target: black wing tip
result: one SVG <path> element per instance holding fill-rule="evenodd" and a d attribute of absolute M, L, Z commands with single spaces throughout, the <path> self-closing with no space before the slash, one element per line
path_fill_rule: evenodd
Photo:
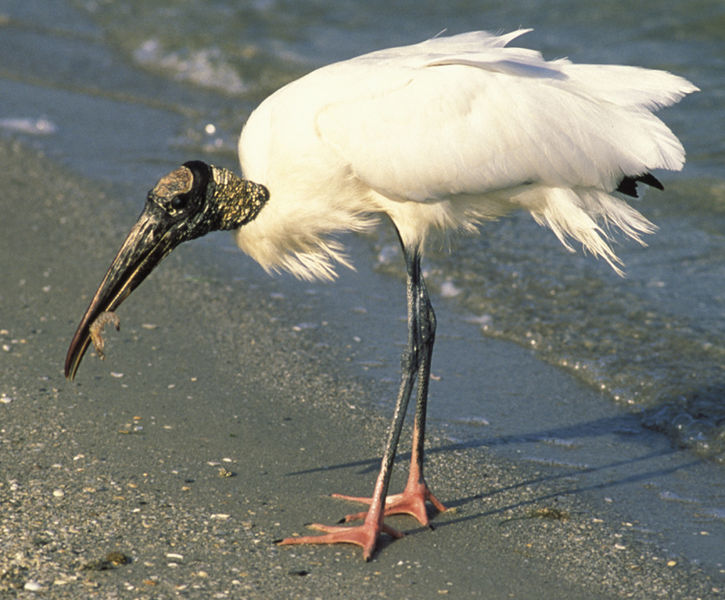
<path fill-rule="evenodd" d="M 626 176 L 621 180 L 616 189 L 616 191 L 637 199 L 638 195 L 637 184 L 642 183 L 660 190 L 664 190 L 663 184 L 654 176 L 648 172 L 643 174 L 635 176 Z"/>

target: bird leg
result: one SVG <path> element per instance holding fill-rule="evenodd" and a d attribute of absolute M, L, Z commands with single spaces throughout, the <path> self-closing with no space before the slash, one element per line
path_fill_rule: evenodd
<path fill-rule="evenodd" d="M 331 526 L 312 524 L 310 528 L 324 532 L 324 535 L 286 538 L 279 543 L 283 545 L 345 543 L 357 544 L 362 547 L 365 560 L 370 560 L 381 531 L 396 538 L 403 537 L 401 533 L 383 524 L 384 515 L 403 512 L 412 514 L 422 522 L 427 523 L 425 501 L 430 499 L 440 511 L 445 509 L 429 491 L 423 477 L 423 452 L 426 404 L 430 364 L 435 331 L 435 318 L 421 273 L 420 252 L 417 248 L 410 253 L 403 247 L 407 272 L 408 344 L 401 360 L 401 382 L 379 472 L 371 499 L 361 499 L 371 505 L 368 511 L 356 516 L 364 518 L 363 524 L 356 526 Z M 397 447 L 411 393 L 417 376 L 418 382 L 417 405 L 410 475 L 404 492 L 392 497 L 390 504 L 386 500 L 391 473 Z"/>
<path fill-rule="evenodd" d="M 418 361 L 417 374 L 417 399 L 412 444 L 412 453 L 408 480 L 402 493 L 390 495 L 386 498 L 384 515 L 407 514 L 412 516 L 425 526 L 430 524 L 425 503 L 430 501 L 438 511 L 443 512 L 447 509 L 430 491 L 423 476 L 424 446 L 428 389 L 430 373 L 432 352 L 435 339 L 436 319 L 420 269 L 420 258 L 414 256 L 411 261 L 406 257 L 409 275 L 413 284 L 412 309 L 409 313 L 409 330 L 416 332 Z M 333 497 L 368 504 L 372 502 L 371 498 L 334 494 Z M 344 521 L 349 522 L 365 518 L 367 513 L 363 512 L 346 515 Z"/>
<path fill-rule="evenodd" d="M 416 308 L 418 320 L 420 347 L 420 363 L 418 372 L 416 408 L 412 441 L 412 451 L 408 481 L 402 493 L 394 495 L 386 514 L 409 514 L 414 517 L 423 525 L 428 525 L 429 521 L 426 509 L 425 502 L 430 501 L 438 511 L 443 512 L 447 509 L 430 491 L 423 476 L 424 449 L 428 388 L 430 377 L 431 361 L 436 329 L 436 318 L 421 274 L 419 281 Z"/>
<path fill-rule="evenodd" d="M 380 533 L 384 532 L 396 538 L 402 537 L 403 534 L 383 524 L 385 501 L 395 455 L 417 369 L 412 366 L 413 355 L 407 351 L 403 357 L 403 371 L 392 422 L 390 426 L 379 473 L 377 477 L 369 509 L 365 515 L 363 523 L 357 526 L 331 526 L 312 524 L 310 528 L 325 532 L 325 535 L 284 538 L 279 545 L 348 543 L 360 545 L 363 549 L 363 558 L 369 561 L 375 548 Z M 411 343 L 409 332 L 409 348 Z"/>

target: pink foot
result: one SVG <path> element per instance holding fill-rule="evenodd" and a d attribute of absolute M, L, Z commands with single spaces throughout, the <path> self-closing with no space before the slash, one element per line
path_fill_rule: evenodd
<path fill-rule="evenodd" d="M 402 493 L 391 495 L 386 498 L 384 517 L 396 514 L 407 514 L 413 516 L 424 526 L 429 525 L 425 502 L 430 501 L 440 513 L 447 509 L 430 491 L 424 482 L 409 481 Z M 331 495 L 336 498 L 368 504 L 372 503 L 370 498 L 350 496 L 339 494 Z M 347 515 L 344 519 L 345 523 L 365 518 L 367 512 L 362 512 Z"/>
<path fill-rule="evenodd" d="M 325 535 L 313 536 L 305 536 L 286 538 L 280 541 L 278 545 L 323 544 L 347 543 L 360 545 L 363 549 L 363 556 L 366 561 L 370 560 L 381 531 L 395 538 L 401 538 L 404 534 L 384 524 L 377 526 L 366 521 L 362 525 L 350 527 L 342 526 L 330 526 L 318 524 L 310 524 L 309 528 L 325 532 Z"/>

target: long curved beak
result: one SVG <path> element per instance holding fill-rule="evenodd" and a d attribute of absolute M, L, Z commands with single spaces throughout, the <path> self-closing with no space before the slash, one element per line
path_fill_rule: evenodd
<path fill-rule="evenodd" d="M 127 236 L 94 296 L 80 323 L 70 344 L 65 361 L 65 376 L 72 381 L 91 340 L 90 327 L 102 312 L 116 309 L 179 242 L 178 233 L 159 210 L 148 205 Z"/>

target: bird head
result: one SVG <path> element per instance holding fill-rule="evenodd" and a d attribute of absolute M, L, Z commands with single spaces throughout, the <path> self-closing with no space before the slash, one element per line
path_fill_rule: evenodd
<path fill-rule="evenodd" d="M 228 170 L 215 167 L 200 161 L 190 161 L 162 177 L 148 194 L 145 206 L 137 222 L 131 229 L 108 270 L 79 325 L 68 349 L 65 365 L 65 377 L 73 379 L 91 339 L 90 334 L 91 325 L 103 312 L 115 310 L 167 255 L 182 242 L 200 237 L 212 231 L 236 229 L 255 218 L 269 197 L 268 190 L 263 186 L 238 177 Z"/>

